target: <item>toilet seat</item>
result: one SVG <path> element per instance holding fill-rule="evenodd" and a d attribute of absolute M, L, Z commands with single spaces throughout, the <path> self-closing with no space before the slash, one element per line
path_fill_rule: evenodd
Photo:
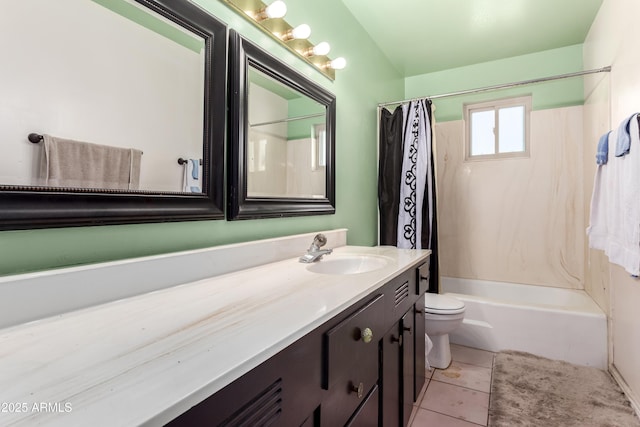
<path fill-rule="evenodd" d="M 465 310 L 465 306 L 463 302 L 455 298 L 446 295 L 431 293 L 425 293 L 425 313 L 446 315 L 463 313 Z"/>

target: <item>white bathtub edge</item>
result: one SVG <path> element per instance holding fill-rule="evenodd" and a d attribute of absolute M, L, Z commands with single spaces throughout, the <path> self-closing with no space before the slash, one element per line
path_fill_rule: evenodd
<path fill-rule="evenodd" d="M 581 304 L 566 309 L 550 304 L 526 305 L 520 301 L 512 303 L 496 298 L 449 292 L 444 292 L 465 302 L 466 310 L 465 319 L 458 329 L 449 334 L 451 343 L 494 352 L 505 350 L 514 350 L 527 352 L 540 356 L 586 366 L 592 366 L 604 370 L 608 369 L 607 338 L 607 317 L 587 294 L 582 291 L 588 300 Z M 507 284 L 501 283 L 499 289 L 504 290 L 504 286 L 515 286 L 510 291 L 527 291 L 526 287 L 532 285 Z M 550 298 L 559 291 L 551 287 Z M 466 285 L 473 286 L 474 281 L 465 281 Z M 487 284 L 477 281 L 479 287 Z M 535 292 L 542 291 L 536 288 Z"/>

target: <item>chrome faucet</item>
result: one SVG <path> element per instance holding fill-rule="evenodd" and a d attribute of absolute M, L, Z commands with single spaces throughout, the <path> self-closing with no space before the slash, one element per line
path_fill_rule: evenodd
<path fill-rule="evenodd" d="M 326 237 L 322 234 L 317 234 L 314 239 L 306 254 L 299 258 L 299 262 L 306 263 L 310 263 L 318 261 L 325 255 L 332 253 L 332 249 L 326 249 L 322 250 L 321 247 L 325 245 L 327 241 Z"/>

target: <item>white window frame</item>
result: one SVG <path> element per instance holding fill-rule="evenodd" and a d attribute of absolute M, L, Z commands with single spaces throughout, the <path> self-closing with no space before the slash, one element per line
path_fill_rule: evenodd
<path fill-rule="evenodd" d="M 530 120 L 532 100 L 531 95 L 525 96 L 506 98 L 476 103 L 466 103 L 463 105 L 464 111 L 464 121 L 465 133 L 464 137 L 465 151 L 465 161 L 485 160 L 509 158 L 521 158 L 530 156 Z M 515 107 L 518 106 L 524 106 L 524 150 L 522 151 L 503 153 L 499 153 L 499 132 L 495 131 L 499 128 L 499 116 L 498 111 L 503 108 Z M 493 154 L 471 155 L 471 112 L 493 111 L 495 115 L 494 140 L 495 151 Z"/>
<path fill-rule="evenodd" d="M 311 150 L 311 155 L 312 171 L 323 170 L 326 166 L 326 124 L 322 123 L 323 124 L 316 124 L 312 125 L 311 133 L 312 135 L 311 141 L 312 145 Z"/>

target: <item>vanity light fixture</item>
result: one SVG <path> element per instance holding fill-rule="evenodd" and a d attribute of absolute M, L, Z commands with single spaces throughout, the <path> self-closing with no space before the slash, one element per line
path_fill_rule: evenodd
<path fill-rule="evenodd" d="M 254 18 L 258 23 L 267 19 L 277 19 L 282 18 L 286 15 L 287 7 L 285 3 L 281 0 L 277 0 L 265 7 L 264 7 L 253 14 Z"/>
<path fill-rule="evenodd" d="M 331 48 L 328 42 L 322 42 L 318 44 L 309 48 L 304 51 L 303 50 L 303 55 L 308 57 L 313 56 L 322 56 L 327 55 L 330 51 Z"/>
<path fill-rule="evenodd" d="M 280 39 L 285 42 L 292 40 L 301 40 L 308 39 L 311 33 L 311 28 L 306 24 L 301 24 L 296 27 L 289 30 L 280 36 Z"/>
<path fill-rule="evenodd" d="M 335 70 L 344 68 L 346 61 L 339 61 L 335 64 L 327 55 L 330 50 L 329 43 L 323 42 L 316 45 L 308 40 L 311 32 L 309 25 L 302 24 L 295 27 L 286 22 L 283 18 L 288 10 L 283 0 L 221 0 L 239 13 L 255 26 L 274 39 L 281 43 L 284 47 L 315 68 L 331 80 L 335 80 Z"/>

